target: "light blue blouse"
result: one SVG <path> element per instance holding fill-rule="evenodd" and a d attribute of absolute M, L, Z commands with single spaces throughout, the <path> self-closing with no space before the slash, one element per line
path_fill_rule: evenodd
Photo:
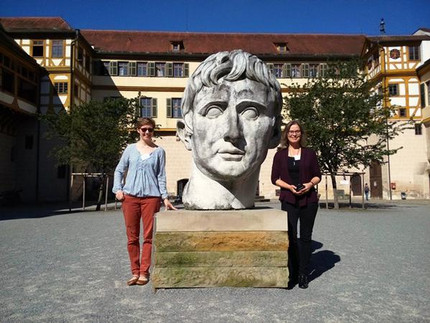
<path fill-rule="evenodd" d="M 114 173 L 114 182 L 112 191 L 115 193 L 120 190 L 127 194 L 139 197 L 156 197 L 161 196 L 163 199 L 168 197 L 166 186 L 165 157 L 165 152 L 163 148 L 158 147 L 148 155 L 141 155 L 136 146 L 136 142 L 127 146 L 123 153 Z M 125 182 L 123 184 L 124 173 L 127 171 Z"/>

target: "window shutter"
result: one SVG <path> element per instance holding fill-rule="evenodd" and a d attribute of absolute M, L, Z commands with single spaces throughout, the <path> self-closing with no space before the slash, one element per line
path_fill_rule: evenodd
<path fill-rule="evenodd" d="M 287 75 L 287 64 L 284 63 L 282 66 L 282 76 L 284 79 Z"/>
<path fill-rule="evenodd" d="M 156 98 L 152 98 L 151 102 L 152 104 L 152 117 L 155 118 L 157 117 L 158 113 L 157 104 L 157 100 Z"/>
<path fill-rule="evenodd" d="M 420 93 L 421 107 L 424 108 L 426 107 L 425 100 L 425 85 L 426 84 L 422 83 L 420 85 Z"/>
<path fill-rule="evenodd" d="M 155 63 L 153 62 L 149 62 L 148 65 L 148 76 L 156 76 L 155 69 Z"/>
<path fill-rule="evenodd" d="M 129 62 L 128 64 L 129 76 L 136 76 L 136 62 Z"/>
<path fill-rule="evenodd" d="M 173 77 L 173 63 L 166 63 L 166 76 L 169 77 Z"/>
<path fill-rule="evenodd" d="M 302 64 L 302 77 L 309 77 L 309 64 Z"/>
<path fill-rule="evenodd" d="M 167 110 L 167 117 L 170 118 L 172 117 L 172 100 L 171 98 L 167 98 L 166 102 Z"/>
<path fill-rule="evenodd" d="M 189 77 L 189 65 L 190 64 L 186 63 L 184 65 L 184 77 Z"/>
<path fill-rule="evenodd" d="M 116 61 L 111 61 L 109 67 L 109 74 L 112 75 L 117 75 L 118 73 L 118 62 Z"/>

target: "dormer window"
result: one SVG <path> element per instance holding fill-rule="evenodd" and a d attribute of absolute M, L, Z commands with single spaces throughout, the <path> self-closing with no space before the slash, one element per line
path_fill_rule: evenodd
<path fill-rule="evenodd" d="M 275 45 L 277 49 L 278 53 L 282 54 L 290 52 L 289 51 L 289 47 L 288 49 L 287 43 L 275 43 Z"/>
<path fill-rule="evenodd" d="M 171 43 L 171 47 L 173 52 L 178 52 L 184 49 L 184 45 L 182 41 L 172 41 Z"/>

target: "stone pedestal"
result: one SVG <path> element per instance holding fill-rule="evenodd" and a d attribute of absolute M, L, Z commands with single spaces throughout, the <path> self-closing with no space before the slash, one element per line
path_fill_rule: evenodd
<path fill-rule="evenodd" d="M 154 231 L 153 248 L 153 262 L 151 278 L 154 289 L 165 288 L 210 287 L 287 287 L 288 281 L 288 237 L 287 216 L 286 212 L 269 208 L 259 208 L 261 209 L 221 211 L 189 211 L 185 210 L 160 212 L 156 215 Z"/>

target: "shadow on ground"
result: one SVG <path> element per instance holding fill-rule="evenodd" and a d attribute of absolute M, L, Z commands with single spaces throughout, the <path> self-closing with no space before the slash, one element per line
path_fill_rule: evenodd
<path fill-rule="evenodd" d="M 88 203 L 85 210 L 82 209 L 82 202 L 77 202 L 70 205 L 67 203 L 57 203 L 35 204 L 7 206 L 0 206 L 0 221 L 17 219 L 34 218 L 40 218 L 53 216 L 67 214 L 73 214 L 85 212 L 104 212 L 104 206 L 103 204 L 100 211 L 95 211 L 95 207 L 96 203 Z M 108 207 L 108 210 L 115 209 L 112 207 Z"/>
<path fill-rule="evenodd" d="M 313 252 L 310 261 L 309 267 L 310 271 L 309 280 L 311 281 L 319 277 L 326 272 L 334 267 L 336 263 L 340 262 L 341 260 L 340 256 L 329 250 L 325 250 L 315 251 L 322 248 L 323 244 L 317 241 L 312 240 L 312 248 Z"/>
<path fill-rule="evenodd" d="M 376 203 L 372 203 L 366 202 L 364 205 L 364 209 L 385 209 L 392 208 L 397 206 L 396 204 L 388 203 L 382 203 L 380 202 Z M 341 201 L 343 202 L 339 202 L 339 208 L 346 208 L 363 209 L 363 205 L 362 203 L 352 202 L 352 203 Z M 328 209 L 333 209 L 334 207 L 334 203 L 332 202 L 328 202 L 328 204 L 325 201 L 320 201 L 319 205 L 321 209 L 326 209 L 328 205 Z"/>

